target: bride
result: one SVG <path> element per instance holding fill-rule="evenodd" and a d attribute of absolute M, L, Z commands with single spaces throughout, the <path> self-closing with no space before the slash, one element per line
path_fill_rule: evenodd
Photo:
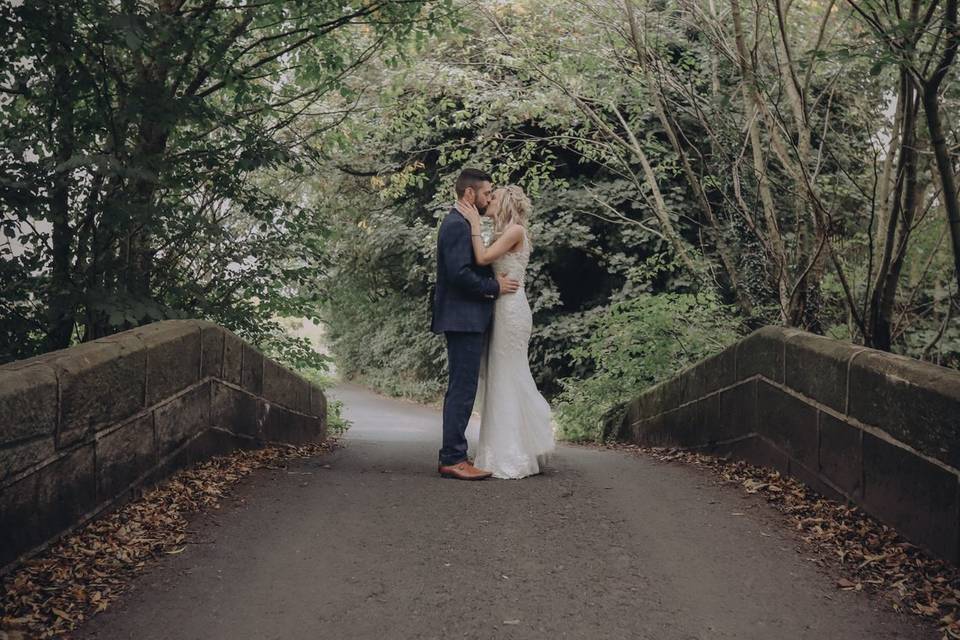
<path fill-rule="evenodd" d="M 496 300 L 493 323 L 487 348 L 482 361 L 477 403 L 481 408 L 481 424 L 476 466 L 492 471 L 494 477 L 516 479 L 540 473 L 542 466 L 554 449 L 554 433 L 550 407 L 538 390 L 531 374 L 528 361 L 528 345 L 532 329 L 532 314 L 522 285 L 532 249 L 526 226 L 532 204 L 519 186 L 509 185 L 495 191 L 485 213 L 493 220 L 495 239 L 489 247 L 482 242 L 480 214 L 473 205 L 461 202 L 456 205 L 470 223 L 475 263 L 494 266 L 495 273 L 505 274 L 522 284 L 515 295 L 501 296 Z"/>

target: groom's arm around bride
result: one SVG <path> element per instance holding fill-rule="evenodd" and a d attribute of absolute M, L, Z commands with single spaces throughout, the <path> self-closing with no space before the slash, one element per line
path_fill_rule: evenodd
<path fill-rule="evenodd" d="M 484 340 L 492 319 L 494 302 L 499 295 L 517 291 L 519 283 L 505 277 L 495 278 L 491 267 L 477 265 L 474 261 L 470 223 L 454 206 L 443 220 L 439 229 L 437 245 L 437 272 L 432 323 L 432 331 L 446 335 L 449 378 L 443 408 L 443 440 L 439 455 L 439 471 L 442 476 L 470 480 L 487 478 L 490 474 L 473 466 L 467 456 L 468 443 L 465 434 L 475 399 Z M 457 179 L 456 190 L 458 200 L 471 204 L 481 213 L 490 201 L 492 182 L 490 176 L 479 170 L 465 169 Z"/>

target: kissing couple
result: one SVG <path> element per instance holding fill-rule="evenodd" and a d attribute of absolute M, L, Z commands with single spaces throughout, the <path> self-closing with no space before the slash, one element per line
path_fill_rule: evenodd
<path fill-rule="evenodd" d="M 461 172 L 455 184 L 457 200 L 440 225 L 437 244 L 437 273 L 431 330 L 444 334 L 447 347 L 449 378 L 442 411 L 443 428 L 438 471 L 442 477 L 478 481 L 490 477 L 516 479 L 540 473 L 554 446 L 554 431 L 550 407 L 539 391 L 529 369 L 528 347 L 532 329 L 532 314 L 524 289 L 525 274 L 532 248 L 528 227 L 532 205 L 522 189 L 514 184 L 494 189 L 492 177 L 481 170 L 468 168 Z M 474 461 L 467 457 L 466 429 L 475 405 L 480 409 L 481 421 L 478 450 Z M 492 221 L 493 239 L 488 247 L 484 242 L 480 224 L 483 215 Z"/>

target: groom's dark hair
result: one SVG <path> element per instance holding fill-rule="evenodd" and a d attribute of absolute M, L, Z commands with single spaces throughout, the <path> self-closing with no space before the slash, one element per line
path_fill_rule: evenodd
<path fill-rule="evenodd" d="M 487 173 L 479 169 L 471 168 L 464 168 L 456 180 L 455 187 L 456 194 L 458 198 L 462 197 L 468 187 L 475 187 L 482 182 L 493 182 L 492 177 Z"/>

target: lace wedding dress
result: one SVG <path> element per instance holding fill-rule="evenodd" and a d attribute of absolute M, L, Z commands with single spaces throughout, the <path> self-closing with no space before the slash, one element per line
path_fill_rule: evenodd
<path fill-rule="evenodd" d="M 523 286 L 531 251 L 530 243 L 525 233 L 523 246 L 519 251 L 509 252 L 494 262 L 494 273 L 505 273 L 522 284 L 520 290 L 513 294 L 502 295 L 497 300 L 487 348 L 482 360 L 477 401 L 481 416 L 479 444 L 474 463 L 477 467 L 491 471 L 494 477 L 515 479 L 539 473 L 554 449 L 554 428 L 550 406 L 537 389 L 529 368 L 528 345 L 532 329 L 532 315 Z"/>

